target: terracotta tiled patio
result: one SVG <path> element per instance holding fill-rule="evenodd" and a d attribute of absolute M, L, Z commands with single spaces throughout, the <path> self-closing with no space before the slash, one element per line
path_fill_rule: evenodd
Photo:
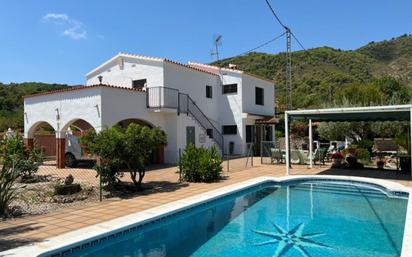
<path fill-rule="evenodd" d="M 179 175 L 176 167 L 170 167 L 153 169 L 148 172 L 144 180 L 144 184 L 150 184 L 154 188 L 132 198 L 124 199 L 116 198 L 88 204 L 83 206 L 64 208 L 48 214 L 35 216 L 31 216 L 0 222 L 0 251 L 39 241 L 77 229 L 106 221 L 174 201 L 260 176 L 285 176 L 285 165 L 260 165 L 260 158 L 254 158 L 254 167 L 245 168 L 245 159 L 232 160 L 230 172 L 224 172 L 225 179 L 217 183 L 206 184 L 202 183 L 179 183 Z M 318 174 L 359 176 L 388 179 L 412 188 L 412 181 L 410 176 L 397 174 L 389 171 L 365 170 L 359 171 L 330 169 L 329 166 L 317 167 L 310 169 L 306 166 L 295 166 L 292 170 L 292 175 Z M 52 174 L 63 177 L 70 173 L 84 181 L 97 183 L 94 170 L 88 169 L 72 169 L 58 170 L 51 166 L 45 166 L 40 169 L 41 174 Z"/>

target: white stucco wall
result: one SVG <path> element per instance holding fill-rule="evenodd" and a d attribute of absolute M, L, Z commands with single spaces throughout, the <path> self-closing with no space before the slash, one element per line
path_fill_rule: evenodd
<path fill-rule="evenodd" d="M 40 122 L 48 122 L 57 132 L 68 128 L 68 124 L 72 123 L 78 119 L 82 119 L 88 122 L 96 131 L 100 131 L 102 127 L 101 119 L 96 106 L 100 106 L 101 100 L 101 88 L 91 88 L 88 90 L 78 90 L 53 94 L 49 94 L 35 97 L 24 98 L 24 105 L 25 116 L 24 121 L 24 129 L 25 137 L 30 138 L 34 135 L 30 134 Z M 60 120 L 57 120 L 57 109 L 60 117 Z"/>
<path fill-rule="evenodd" d="M 274 88 L 274 84 L 268 81 L 258 79 L 246 74 L 242 74 L 242 92 L 243 92 L 242 96 L 243 112 L 245 113 L 261 115 L 270 116 L 274 116 L 274 101 L 275 97 Z M 264 89 L 264 105 L 256 105 L 255 100 L 255 87 L 259 87 Z"/>
<path fill-rule="evenodd" d="M 121 65 L 119 65 L 119 61 L 111 63 L 102 67 L 98 70 L 86 76 L 86 85 L 92 85 L 99 84 L 98 76 L 100 75 L 103 77 L 102 82 L 104 84 L 108 84 L 112 85 L 132 88 L 132 81 L 140 79 L 147 79 L 147 83 L 148 87 L 157 86 L 164 86 L 163 75 L 163 62 L 159 61 L 151 60 L 142 60 L 134 58 L 126 57 L 122 57 L 123 61 L 123 69 L 121 69 Z"/>
<path fill-rule="evenodd" d="M 220 128 L 225 125 L 236 125 L 238 130 L 236 135 L 224 135 L 225 153 L 229 153 L 229 143 L 233 141 L 235 145 L 234 154 L 238 155 L 243 154 L 242 145 L 243 145 L 242 138 L 243 129 L 242 116 L 243 111 L 242 104 L 242 77 L 240 73 L 236 72 L 224 71 L 221 78 L 222 82 L 222 85 L 229 84 L 238 84 L 237 89 L 237 93 L 222 94 L 222 87 L 219 91 L 219 100 Z"/>
<path fill-rule="evenodd" d="M 215 123 L 217 123 L 219 119 L 219 95 L 221 94 L 220 81 L 218 76 L 199 71 L 194 70 L 183 66 L 170 63 L 164 63 L 164 80 L 165 86 L 177 89 L 182 93 L 189 94 L 206 116 Z M 212 86 L 213 96 L 212 98 L 206 98 L 206 85 Z"/>
<path fill-rule="evenodd" d="M 191 126 L 195 127 L 195 145 L 198 147 L 204 147 L 208 148 L 215 144 L 213 140 L 208 137 L 205 130 L 195 122 L 194 121 L 191 117 L 191 116 L 184 115 L 180 115 L 177 119 L 177 131 L 178 133 L 176 134 L 177 140 L 177 146 L 179 150 L 179 148 L 183 151 L 186 147 L 187 143 L 186 132 L 186 127 Z M 200 139 L 201 135 L 204 135 L 205 142 L 201 142 Z"/>

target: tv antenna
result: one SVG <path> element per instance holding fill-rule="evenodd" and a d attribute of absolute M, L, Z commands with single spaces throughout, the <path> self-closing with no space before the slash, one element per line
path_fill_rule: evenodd
<path fill-rule="evenodd" d="M 289 110 L 293 108 L 292 103 L 292 95 L 291 97 L 293 87 L 292 84 L 292 36 L 298 43 L 303 50 L 306 50 L 294 34 L 292 33 L 291 29 L 282 22 L 272 7 L 269 1 L 265 0 L 268 6 L 278 23 L 285 29 L 286 41 L 286 78 L 285 95 L 286 109 Z"/>
<path fill-rule="evenodd" d="M 216 56 L 217 61 L 221 60 L 219 58 L 219 46 L 223 45 L 222 44 L 222 35 L 216 35 L 215 37 L 214 35 L 213 41 L 215 48 L 215 50 L 211 50 L 211 57 Z"/>

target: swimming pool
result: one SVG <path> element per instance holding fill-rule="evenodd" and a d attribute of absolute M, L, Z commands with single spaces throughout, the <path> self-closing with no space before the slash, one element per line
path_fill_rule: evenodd
<path fill-rule="evenodd" d="M 301 179 L 287 182 L 264 182 L 192 207 L 138 225 L 116 230 L 99 238 L 85 240 L 78 245 L 46 253 L 40 256 L 71 256 L 75 257 L 116 256 L 151 256 L 223 256 L 348 256 L 364 257 L 373 256 L 400 256 L 402 247 L 408 198 L 408 193 L 386 191 L 383 187 L 367 183 L 350 181 L 313 179 Z"/>

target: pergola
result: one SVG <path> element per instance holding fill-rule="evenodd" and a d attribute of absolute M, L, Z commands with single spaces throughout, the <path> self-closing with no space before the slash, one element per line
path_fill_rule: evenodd
<path fill-rule="evenodd" d="M 299 110 L 287 111 L 285 113 L 285 133 L 286 143 L 285 141 L 286 149 L 286 172 L 288 176 L 290 173 L 290 156 L 289 123 L 290 120 L 305 120 L 309 122 L 309 147 L 310 169 L 313 165 L 312 147 L 313 143 L 312 126 L 312 122 L 315 121 L 319 122 L 326 121 L 340 122 L 345 121 L 410 121 L 409 134 L 409 146 L 412 146 L 412 104 L 408 105 L 400 105 L 382 106 L 364 107 L 342 108 L 320 109 Z M 411 152 L 411 160 L 412 158 L 412 150 Z M 412 164 L 411 169 L 412 171 Z"/>

